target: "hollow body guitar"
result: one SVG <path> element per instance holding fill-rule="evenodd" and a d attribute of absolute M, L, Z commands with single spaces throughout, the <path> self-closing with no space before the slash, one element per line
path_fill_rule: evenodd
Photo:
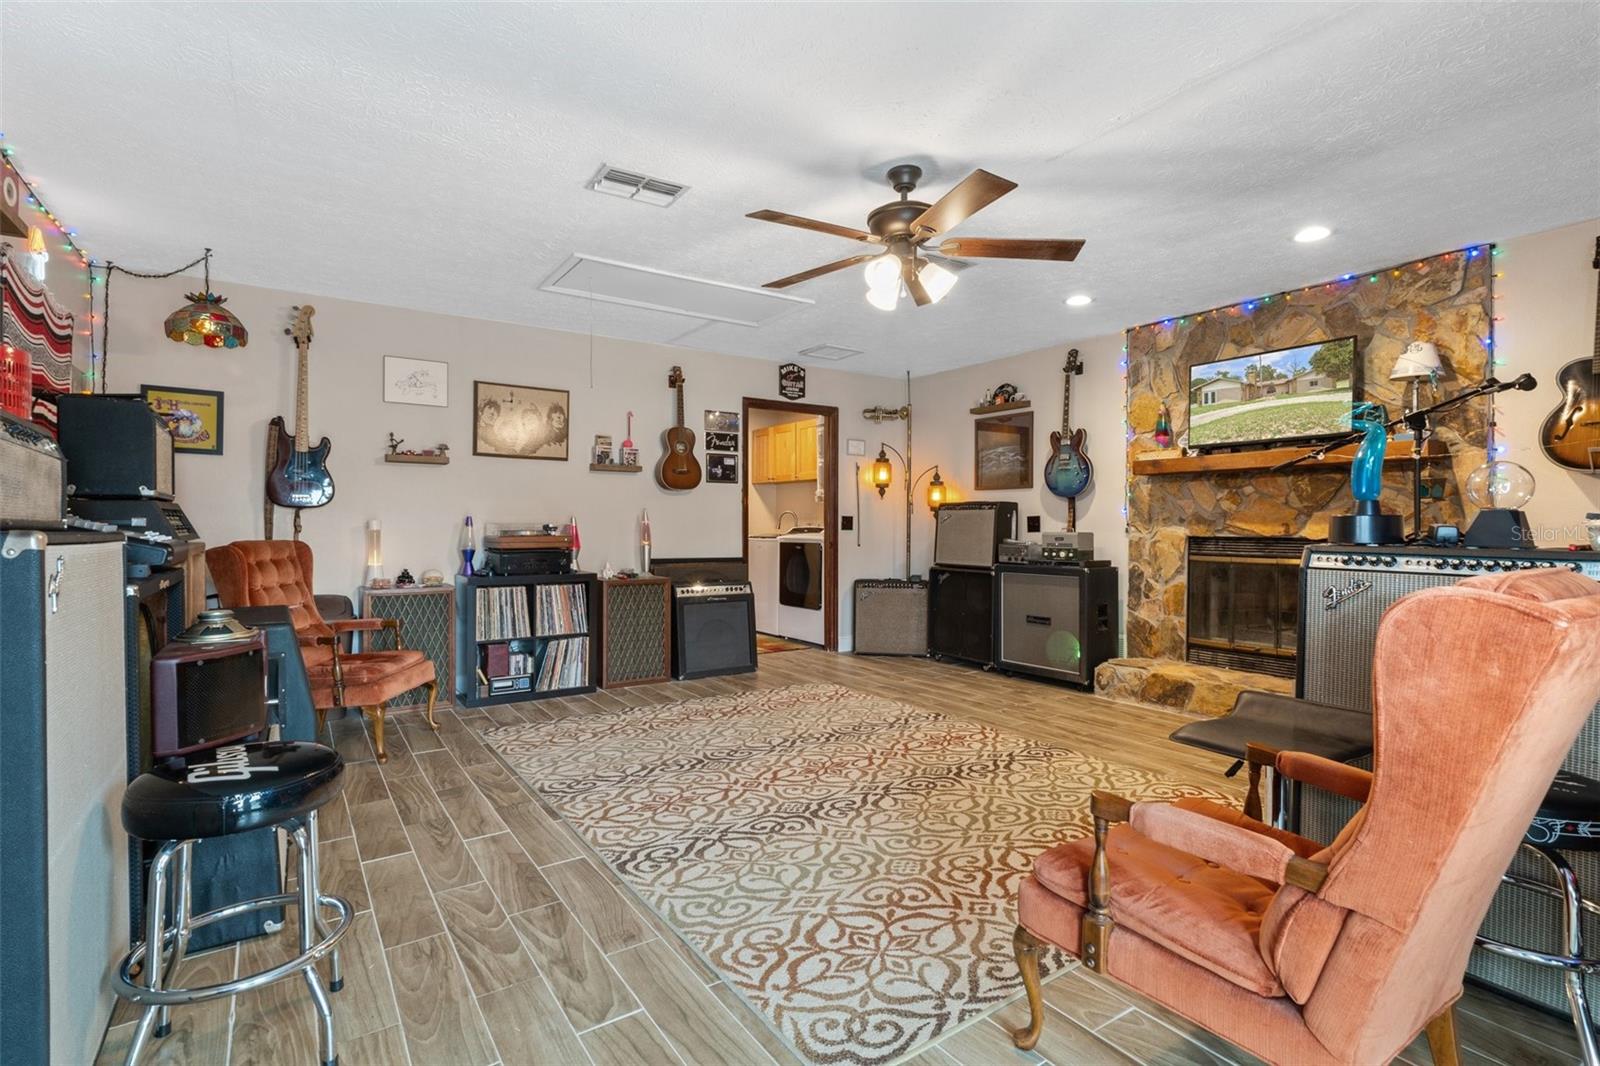
<path fill-rule="evenodd" d="M 1596 315 L 1593 358 L 1572 361 L 1560 371 L 1557 382 L 1563 393 L 1563 401 L 1545 420 L 1540 434 L 1541 445 L 1546 456 L 1562 467 L 1600 474 L 1600 274 L 1597 274 Z M 1597 238 L 1593 266 L 1600 272 L 1600 238 Z"/>
<path fill-rule="evenodd" d="M 697 435 L 684 425 L 684 405 L 683 388 L 685 379 L 680 366 L 672 366 L 668 386 L 676 390 L 676 424 L 663 433 L 664 453 L 656 469 L 656 479 L 663 488 L 676 491 L 682 491 L 696 488 L 702 480 L 702 468 L 693 453 Z"/>
<path fill-rule="evenodd" d="M 1073 430 L 1070 426 L 1070 392 L 1072 378 L 1083 371 L 1077 349 L 1070 349 L 1063 369 L 1064 375 L 1062 429 L 1050 434 L 1050 454 L 1044 469 L 1043 480 L 1050 492 L 1069 501 L 1069 524 L 1075 527 L 1076 499 L 1090 484 L 1093 474 L 1092 465 L 1084 449 L 1086 433 L 1083 429 Z"/>
<path fill-rule="evenodd" d="M 275 438 L 274 461 L 267 473 L 267 496 L 274 505 L 297 509 L 323 507 L 334 498 L 334 483 L 327 467 L 327 458 L 331 450 L 331 442 L 326 436 L 314 447 L 310 446 L 309 433 L 308 353 L 313 334 L 311 324 L 314 308 L 308 305 L 297 308 L 293 325 L 285 331 L 294 338 L 298 356 L 296 428 L 293 436 L 289 434 L 281 417 L 274 417 L 269 426 L 269 435 Z"/>

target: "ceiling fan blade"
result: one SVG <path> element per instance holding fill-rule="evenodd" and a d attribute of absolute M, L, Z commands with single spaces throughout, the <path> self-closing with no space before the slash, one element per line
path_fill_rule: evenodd
<path fill-rule="evenodd" d="M 902 280 L 917 306 L 926 306 L 934 302 L 920 278 L 914 260 L 908 257 L 902 261 Z"/>
<path fill-rule="evenodd" d="M 938 248 L 943 254 L 956 257 L 1029 259 L 1067 261 L 1074 261 L 1086 242 L 1082 240 L 1050 239 L 1016 239 L 961 237 L 943 241 Z"/>
<path fill-rule="evenodd" d="M 866 242 L 879 243 L 881 239 L 873 234 L 854 228 L 771 210 L 761 210 L 747 214 L 747 218 L 777 223 L 829 234 Z"/>
<path fill-rule="evenodd" d="M 762 287 L 775 289 L 787 287 L 876 258 L 879 253 L 869 253 L 850 257 L 767 283 Z"/>
<path fill-rule="evenodd" d="M 911 233 L 923 235 L 945 233 L 986 206 L 1017 187 L 1015 183 L 978 168 L 922 213 L 911 225 Z"/>

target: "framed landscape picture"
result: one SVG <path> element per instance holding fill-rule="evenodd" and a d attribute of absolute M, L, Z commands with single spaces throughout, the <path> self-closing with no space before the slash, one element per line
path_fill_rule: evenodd
<path fill-rule="evenodd" d="M 140 394 L 145 403 L 165 422 L 173 437 L 174 450 L 181 453 L 219 456 L 223 454 L 223 430 L 224 394 L 219 391 L 180 388 L 152 385 L 141 385 Z"/>
<path fill-rule="evenodd" d="M 570 421 L 570 400 L 568 391 L 490 382 L 474 381 L 473 455 L 566 461 L 568 457 L 568 432 Z"/>
<path fill-rule="evenodd" d="M 1002 490 L 1032 488 L 1032 461 L 1033 413 L 1027 412 L 980 419 L 975 422 L 975 465 L 977 490 Z"/>
<path fill-rule="evenodd" d="M 407 404 L 448 407 L 448 366 L 446 362 L 385 355 L 383 359 L 383 400 L 387 403 Z"/>

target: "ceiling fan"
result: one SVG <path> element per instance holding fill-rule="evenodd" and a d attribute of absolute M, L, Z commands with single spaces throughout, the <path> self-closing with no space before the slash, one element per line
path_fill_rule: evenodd
<path fill-rule="evenodd" d="M 1013 182 L 978 168 L 933 204 L 909 198 L 923 175 L 920 167 L 904 163 L 888 169 L 887 181 L 901 198 L 876 207 L 867 215 L 867 231 L 772 210 L 754 211 L 745 217 L 827 233 L 882 247 L 766 283 L 763 287 L 780 289 L 865 262 L 868 302 L 884 310 L 894 309 L 903 289 L 919 307 L 938 302 L 955 284 L 958 271 L 971 265 L 958 260 L 970 258 L 998 258 L 1073 261 L 1085 243 L 1081 240 L 981 238 L 946 238 L 937 247 L 942 256 L 934 256 L 924 246 L 1018 186 Z"/>

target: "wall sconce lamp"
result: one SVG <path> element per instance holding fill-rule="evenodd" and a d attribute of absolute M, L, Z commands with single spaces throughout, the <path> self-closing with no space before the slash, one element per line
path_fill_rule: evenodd
<path fill-rule="evenodd" d="M 880 498 L 884 497 L 893 480 L 893 467 L 887 454 L 892 451 L 909 473 L 909 468 L 900 452 L 881 442 L 879 454 L 873 462 L 871 470 L 872 483 L 877 489 Z M 936 511 L 946 498 L 946 484 L 941 478 L 938 464 L 924 470 L 913 479 L 907 489 L 908 503 L 922 479 L 932 473 L 927 489 L 927 503 L 930 511 Z"/>

